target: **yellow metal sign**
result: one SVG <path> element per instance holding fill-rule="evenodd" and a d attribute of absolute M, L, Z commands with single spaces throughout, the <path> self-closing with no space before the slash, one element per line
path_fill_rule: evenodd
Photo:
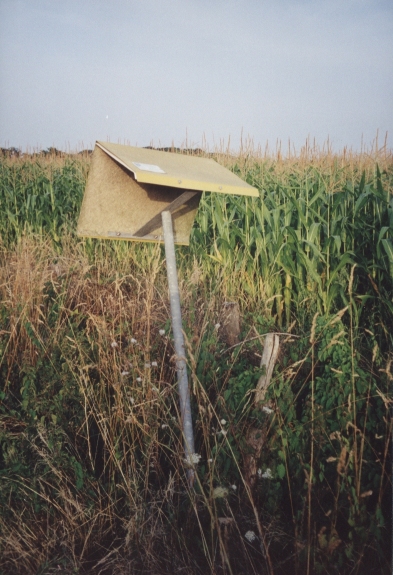
<path fill-rule="evenodd" d="M 201 195 L 203 191 L 237 195 L 258 196 L 258 190 L 244 182 L 234 174 L 211 159 L 202 158 L 167 152 L 100 142 L 96 142 L 78 223 L 77 232 L 79 236 L 142 241 L 163 241 L 163 233 L 161 219 L 161 212 L 168 209 L 172 214 L 175 243 L 188 245 L 190 233 Z"/>

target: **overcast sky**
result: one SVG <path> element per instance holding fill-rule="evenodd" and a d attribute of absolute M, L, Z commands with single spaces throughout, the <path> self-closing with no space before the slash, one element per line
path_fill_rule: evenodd
<path fill-rule="evenodd" d="M 231 139 L 231 149 L 238 149 L 242 133 L 264 148 L 267 141 L 273 149 L 278 139 L 287 147 L 288 138 L 298 150 L 309 136 L 322 146 L 328 136 L 335 150 L 347 146 L 358 151 L 362 139 L 369 146 L 379 130 L 381 144 L 387 131 L 389 147 L 393 145 L 393 2 L 388 0 L 0 0 L 0 145 L 8 147 L 77 149 L 93 146 L 96 139 L 135 145 L 185 145 L 214 147 Z"/>

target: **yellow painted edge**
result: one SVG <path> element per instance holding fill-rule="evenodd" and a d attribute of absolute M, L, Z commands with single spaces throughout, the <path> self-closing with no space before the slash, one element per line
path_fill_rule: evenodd
<path fill-rule="evenodd" d="M 180 184 L 178 183 L 178 179 L 170 176 L 161 175 L 150 173 L 147 175 L 141 171 L 137 171 L 135 176 L 138 182 L 169 186 L 171 187 L 194 190 L 224 194 L 239 195 L 254 197 L 259 197 L 259 191 L 255 188 L 251 187 L 233 186 L 214 184 L 186 179 L 182 179 Z"/>

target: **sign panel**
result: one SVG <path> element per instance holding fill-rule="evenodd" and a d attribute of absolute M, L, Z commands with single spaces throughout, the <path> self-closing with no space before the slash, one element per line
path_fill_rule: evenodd
<path fill-rule="evenodd" d="M 201 158 L 173 153 L 100 142 L 96 142 L 77 228 L 78 236 L 141 241 L 163 241 L 161 212 L 168 209 L 172 214 L 175 243 L 188 245 L 190 233 L 199 203 L 202 191 L 241 195 L 258 196 L 258 190 L 244 182 L 234 174 L 211 159 Z"/>

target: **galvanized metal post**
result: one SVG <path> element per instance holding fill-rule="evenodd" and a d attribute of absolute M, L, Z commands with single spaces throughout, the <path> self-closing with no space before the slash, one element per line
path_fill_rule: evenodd
<path fill-rule="evenodd" d="M 193 468 L 195 451 L 189 388 L 185 355 L 185 347 L 183 334 L 179 290 L 176 264 L 174 240 L 171 214 L 168 210 L 161 213 L 164 236 L 166 262 L 170 299 L 170 303 L 176 360 L 176 367 L 180 400 L 180 411 L 183 429 L 184 448 L 186 460 L 190 466 L 187 472 L 189 487 L 193 486 L 195 473 Z"/>

